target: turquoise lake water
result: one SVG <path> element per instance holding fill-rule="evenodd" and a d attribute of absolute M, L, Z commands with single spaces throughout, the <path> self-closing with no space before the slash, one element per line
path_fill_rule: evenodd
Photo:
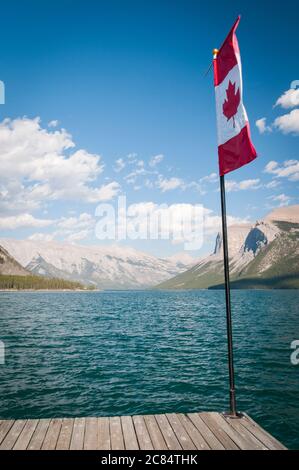
<path fill-rule="evenodd" d="M 223 411 L 228 409 L 227 351 L 224 291 L 202 291 L 168 292 L 141 291 L 135 292 L 43 293 L 0 293 L 0 339 L 6 344 L 6 365 L 0 365 L 0 418 L 25 418 L 79 416 L 94 416 L 211 410 Z M 299 338 L 299 291 L 232 291 L 236 380 L 238 409 L 247 413 L 290 448 L 299 448 L 299 367 L 291 364 L 291 342 Z"/>

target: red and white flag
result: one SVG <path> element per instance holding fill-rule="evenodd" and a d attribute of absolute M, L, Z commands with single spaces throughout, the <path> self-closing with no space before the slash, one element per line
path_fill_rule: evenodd
<path fill-rule="evenodd" d="M 213 62 L 214 68 L 214 78 L 216 101 L 217 127 L 218 133 L 218 145 L 219 171 L 221 176 L 239 168 L 255 159 L 257 155 L 254 147 L 251 141 L 249 125 L 247 114 L 243 104 L 242 93 L 242 76 L 240 54 L 237 38 L 235 33 L 240 20 L 239 16 L 219 51 L 215 54 Z"/>

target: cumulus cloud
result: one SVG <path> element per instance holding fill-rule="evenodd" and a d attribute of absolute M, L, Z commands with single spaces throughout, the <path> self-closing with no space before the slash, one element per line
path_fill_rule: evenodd
<path fill-rule="evenodd" d="M 149 166 L 151 167 L 155 167 L 156 166 L 160 163 L 161 163 L 164 158 L 164 156 L 165 155 L 160 154 L 156 155 L 152 157 L 151 158 L 149 162 Z"/>
<path fill-rule="evenodd" d="M 91 214 L 83 212 L 77 216 L 66 217 L 62 217 L 56 221 L 52 221 L 52 227 L 50 227 L 54 230 L 50 233 L 37 232 L 32 234 L 28 238 L 32 240 L 41 241 L 49 241 L 61 238 L 67 241 L 73 242 L 85 239 L 92 234 L 96 222 L 94 218 Z"/>
<path fill-rule="evenodd" d="M 120 189 L 120 184 L 115 181 L 111 182 L 103 185 L 98 188 L 90 188 L 86 189 L 84 186 L 79 189 L 79 197 L 81 194 L 82 199 L 90 203 L 94 203 L 108 201 L 112 199 L 119 193 Z"/>
<path fill-rule="evenodd" d="M 173 177 L 169 178 L 169 179 L 161 177 L 160 177 L 157 183 L 158 188 L 162 190 L 162 192 L 166 192 L 167 191 L 176 189 L 180 188 L 183 189 L 184 187 L 184 182 L 181 178 Z"/>
<path fill-rule="evenodd" d="M 266 117 L 261 118 L 256 121 L 256 125 L 260 133 L 263 134 L 267 132 L 271 132 L 275 128 L 285 134 L 299 134 L 299 109 L 294 109 L 286 114 L 277 117 L 269 127 L 266 123 Z M 295 83 L 293 87 L 283 93 L 277 100 L 274 106 L 275 107 L 279 106 L 284 109 L 289 109 L 294 107 L 299 106 L 299 88 L 295 88 Z"/>
<path fill-rule="evenodd" d="M 171 239 L 174 244 L 189 242 L 198 236 L 204 241 L 207 237 L 214 236 L 221 228 L 221 217 L 209 209 L 199 205 L 187 203 L 175 204 L 168 205 L 164 204 L 158 205 L 152 201 L 133 204 L 128 207 L 128 216 L 126 226 L 127 233 L 134 234 L 136 229 L 136 219 L 138 222 L 138 238 L 148 238 L 149 233 L 152 238 L 161 239 Z M 234 217 L 229 215 L 227 218 L 229 225 L 247 223 L 248 219 Z"/>
<path fill-rule="evenodd" d="M 248 180 L 243 180 L 239 182 L 237 182 L 233 180 L 226 180 L 225 185 L 227 192 L 245 190 L 255 190 L 260 188 L 261 184 L 260 179 L 246 179 Z"/>
<path fill-rule="evenodd" d="M 214 172 L 201 178 L 200 181 L 202 183 L 214 183 L 218 182 L 219 178 L 219 177 L 216 172 L 215 174 Z"/>
<path fill-rule="evenodd" d="M 272 200 L 273 201 L 278 202 L 280 207 L 288 205 L 289 203 L 293 198 L 282 193 L 276 196 L 272 196 L 268 198 Z"/>
<path fill-rule="evenodd" d="M 93 227 L 94 223 L 94 219 L 91 214 L 87 213 L 82 213 L 78 216 L 67 217 L 63 217 L 58 221 L 57 226 L 57 228 L 61 230 L 69 231 L 81 229 L 87 229 Z"/>
<path fill-rule="evenodd" d="M 274 179 L 275 180 L 270 181 L 269 183 L 265 184 L 265 188 L 270 189 L 274 189 L 280 186 L 280 182 L 279 181 Z"/>
<path fill-rule="evenodd" d="M 30 214 L 25 213 L 18 215 L 5 217 L 1 217 L 0 222 L 0 229 L 5 230 L 14 230 L 20 228 L 38 228 L 47 227 L 54 224 L 56 222 L 53 220 L 36 218 Z"/>
<path fill-rule="evenodd" d="M 298 181 L 299 179 L 299 160 L 287 160 L 280 164 L 280 165 L 275 161 L 269 161 L 264 170 L 266 173 L 275 175 L 275 177 L 283 178 L 287 178 L 290 181 Z"/>
<path fill-rule="evenodd" d="M 290 112 L 290 113 L 277 117 L 274 121 L 273 125 L 284 134 L 299 134 L 299 109 L 295 109 Z"/>
<path fill-rule="evenodd" d="M 48 242 L 53 240 L 55 236 L 55 234 L 50 233 L 52 234 L 46 233 L 37 232 L 32 234 L 28 237 L 29 240 L 38 241 L 43 241 Z"/>
<path fill-rule="evenodd" d="M 126 165 L 126 163 L 123 158 L 120 158 L 115 161 L 114 171 L 118 173 L 119 172 L 123 170 L 121 169 L 124 169 Z"/>
<path fill-rule="evenodd" d="M 59 123 L 58 120 L 53 120 L 48 123 L 48 127 L 51 127 L 49 128 L 53 127 L 53 128 L 58 126 Z"/>
<path fill-rule="evenodd" d="M 87 238 L 90 234 L 91 233 L 90 230 L 86 230 L 88 229 L 77 232 L 71 234 L 66 237 L 66 240 L 70 242 L 75 242 L 83 240 Z"/>
<path fill-rule="evenodd" d="M 27 211 L 40 207 L 43 201 L 52 200 L 79 200 L 83 202 L 97 202 L 114 197 L 118 193 L 119 184 L 115 182 L 100 186 L 96 184 L 96 180 L 103 170 L 103 164 L 99 155 L 90 153 L 83 149 L 74 149 L 75 145 L 70 134 L 65 129 L 55 130 L 43 129 L 39 118 L 31 119 L 25 117 L 12 120 L 6 119 L 0 123 L 0 191 L 1 195 L 0 204 L 1 208 L 6 211 L 22 210 Z"/>
<path fill-rule="evenodd" d="M 258 119 L 255 123 L 261 135 L 267 132 L 271 132 L 272 130 L 270 125 L 269 127 L 266 123 L 266 118 L 265 117 Z"/>
<path fill-rule="evenodd" d="M 295 89 L 291 88 L 283 93 L 277 100 L 275 104 L 275 106 L 280 106 L 285 109 L 294 107 L 299 105 L 299 88 Z"/>

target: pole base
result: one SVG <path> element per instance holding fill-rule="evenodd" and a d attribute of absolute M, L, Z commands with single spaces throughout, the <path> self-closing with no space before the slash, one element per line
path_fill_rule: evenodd
<path fill-rule="evenodd" d="M 235 414 L 230 411 L 228 412 L 223 412 L 221 413 L 224 417 L 232 419 L 239 419 L 243 417 L 244 417 L 243 413 L 239 412 L 236 412 Z"/>

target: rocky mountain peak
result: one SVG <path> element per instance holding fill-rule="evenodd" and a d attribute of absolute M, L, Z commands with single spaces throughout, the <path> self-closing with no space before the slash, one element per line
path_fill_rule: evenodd
<path fill-rule="evenodd" d="M 248 223 L 240 224 L 233 225 L 228 227 L 228 233 L 229 255 L 230 257 L 234 257 L 238 253 L 242 247 L 245 239 L 252 225 Z M 215 243 L 215 247 L 213 253 L 215 255 L 222 255 L 222 233 L 218 232 Z"/>
<path fill-rule="evenodd" d="M 0 248 L 0 274 L 3 275 L 29 275 L 30 273 L 19 264 L 1 245 Z"/>

